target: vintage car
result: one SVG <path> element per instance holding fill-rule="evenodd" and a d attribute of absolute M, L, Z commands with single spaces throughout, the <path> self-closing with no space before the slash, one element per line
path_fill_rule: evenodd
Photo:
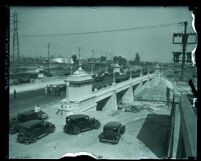
<path fill-rule="evenodd" d="M 42 111 L 36 112 L 33 110 L 28 110 L 30 111 L 26 111 L 22 113 L 18 113 L 16 117 L 14 117 L 9 120 L 9 132 L 10 134 L 14 134 L 18 132 L 18 125 L 24 122 L 35 119 L 42 120 L 44 120 L 48 118 L 48 115 L 44 112 Z"/>
<path fill-rule="evenodd" d="M 28 144 L 36 142 L 39 139 L 49 134 L 49 133 L 53 133 L 55 130 L 55 125 L 48 121 L 40 120 L 32 120 L 25 122 L 21 124 L 20 124 L 18 129 L 19 133 L 17 136 L 17 140 L 19 143 L 23 143 Z"/>
<path fill-rule="evenodd" d="M 99 129 L 101 124 L 100 123 L 99 121 L 94 118 L 89 118 L 89 116 L 84 114 L 77 114 L 75 115 L 70 115 L 66 117 L 66 125 L 64 127 L 64 131 L 65 133 L 74 134 L 76 135 L 80 133 L 81 132 L 82 132 L 93 129 Z"/>
<path fill-rule="evenodd" d="M 107 142 L 111 143 L 116 144 L 118 143 L 120 139 L 122 134 L 124 134 L 125 130 L 125 125 L 122 125 L 121 123 L 114 121 L 110 121 L 112 122 L 109 122 L 106 124 L 105 125 L 103 128 L 103 132 L 100 134 L 99 134 L 98 138 L 99 136 L 99 141 L 102 142 Z"/>

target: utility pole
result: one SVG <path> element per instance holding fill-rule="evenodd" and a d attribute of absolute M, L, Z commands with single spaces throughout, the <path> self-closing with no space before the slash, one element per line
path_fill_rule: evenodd
<path fill-rule="evenodd" d="M 49 50 L 50 44 L 48 42 L 48 75 L 49 73 Z"/>
<path fill-rule="evenodd" d="M 80 47 L 78 47 L 79 52 L 78 59 L 80 59 Z"/>
<path fill-rule="evenodd" d="M 191 52 L 186 52 L 186 46 L 189 44 L 196 44 L 197 40 L 196 37 L 194 42 L 188 42 L 188 37 L 191 36 L 196 36 L 196 34 L 194 33 L 187 33 L 187 24 L 188 24 L 186 20 L 184 23 L 183 21 L 184 25 L 184 33 L 174 33 L 173 36 L 173 44 L 182 44 L 182 52 L 173 52 L 173 57 L 174 63 L 180 61 L 179 57 L 181 56 L 179 55 L 182 55 L 182 59 L 181 62 L 182 60 L 181 71 L 181 75 L 180 80 L 183 80 L 184 76 L 185 62 L 188 61 L 186 62 L 191 62 Z M 178 37 L 182 38 L 182 41 L 181 42 L 177 42 L 176 43 L 175 38 Z M 186 54 L 187 56 L 187 61 L 186 58 Z"/>
<path fill-rule="evenodd" d="M 181 80 L 183 80 L 183 76 L 185 61 L 185 57 L 186 49 L 187 37 L 186 32 L 187 26 L 187 22 L 184 22 L 184 33 L 182 38 L 183 44 L 183 48 L 182 53 L 183 55 L 182 60 L 181 75 Z"/>
<path fill-rule="evenodd" d="M 13 64 L 14 66 L 16 62 L 15 57 L 16 55 L 17 57 L 17 68 L 18 66 L 20 71 L 20 57 L 19 44 L 18 29 L 18 20 L 16 11 L 13 15 L 13 53 L 12 58 Z"/>

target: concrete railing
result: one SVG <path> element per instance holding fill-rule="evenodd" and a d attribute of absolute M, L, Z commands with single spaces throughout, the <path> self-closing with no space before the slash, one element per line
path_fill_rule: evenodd
<path fill-rule="evenodd" d="M 129 88 L 129 84 L 136 85 L 134 84 L 139 84 L 141 82 L 149 79 L 154 77 L 154 74 L 150 74 L 148 75 L 144 75 L 144 76 L 131 79 L 118 83 L 115 84 L 115 86 L 113 85 L 106 87 L 96 91 L 93 91 L 93 93 L 96 97 L 100 97 L 100 96 L 104 95 L 105 98 L 108 96 L 105 94 L 110 93 L 111 93 L 112 96 L 112 91 L 115 90 L 117 90 L 119 93 L 119 89 L 120 91 L 125 89 L 122 87 Z"/>
<path fill-rule="evenodd" d="M 179 92 L 175 92 L 174 95 L 171 112 L 172 123 L 171 126 L 171 131 L 169 143 L 168 156 L 170 158 L 175 158 L 177 159 L 182 158 L 193 157 L 197 158 L 197 115 L 194 111 L 185 93 L 181 95 Z"/>

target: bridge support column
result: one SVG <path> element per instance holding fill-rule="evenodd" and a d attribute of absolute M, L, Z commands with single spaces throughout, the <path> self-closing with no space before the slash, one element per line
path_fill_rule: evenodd
<path fill-rule="evenodd" d="M 137 95 L 142 91 L 143 87 L 143 82 L 140 82 L 137 86 L 134 93 L 136 97 L 136 95 Z"/>
<path fill-rule="evenodd" d="M 144 85 L 146 89 L 147 88 L 150 88 L 150 84 L 151 84 L 150 82 L 150 78 L 148 78 Z"/>
<path fill-rule="evenodd" d="M 111 100 L 112 98 L 112 109 L 114 110 L 118 110 L 117 103 L 117 102 L 116 89 L 115 91 L 114 89 L 113 94 Z"/>
<path fill-rule="evenodd" d="M 122 99 L 122 103 L 133 103 L 134 101 L 134 96 L 132 84 L 131 83 L 129 87 L 123 96 Z"/>
<path fill-rule="evenodd" d="M 110 95 L 110 97 L 102 109 L 102 111 L 107 111 L 118 110 L 117 102 L 116 91 L 117 90 L 113 90 L 113 93 L 111 97 Z"/>

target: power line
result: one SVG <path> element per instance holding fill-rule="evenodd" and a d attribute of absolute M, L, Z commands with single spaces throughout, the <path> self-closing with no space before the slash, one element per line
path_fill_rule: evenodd
<path fill-rule="evenodd" d="M 172 23 L 159 25 L 147 26 L 136 27 L 130 28 L 119 29 L 107 30 L 98 31 L 84 32 L 70 33 L 66 33 L 50 34 L 39 34 L 21 35 L 21 37 L 42 37 L 57 36 L 66 36 L 79 35 L 94 34 L 104 33 L 115 32 L 128 31 L 133 30 L 144 29 L 151 28 L 162 27 L 174 25 L 179 24 L 177 25 L 182 24 L 184 23 L 182 22 L 178 22 L 176 23 Z"/>

